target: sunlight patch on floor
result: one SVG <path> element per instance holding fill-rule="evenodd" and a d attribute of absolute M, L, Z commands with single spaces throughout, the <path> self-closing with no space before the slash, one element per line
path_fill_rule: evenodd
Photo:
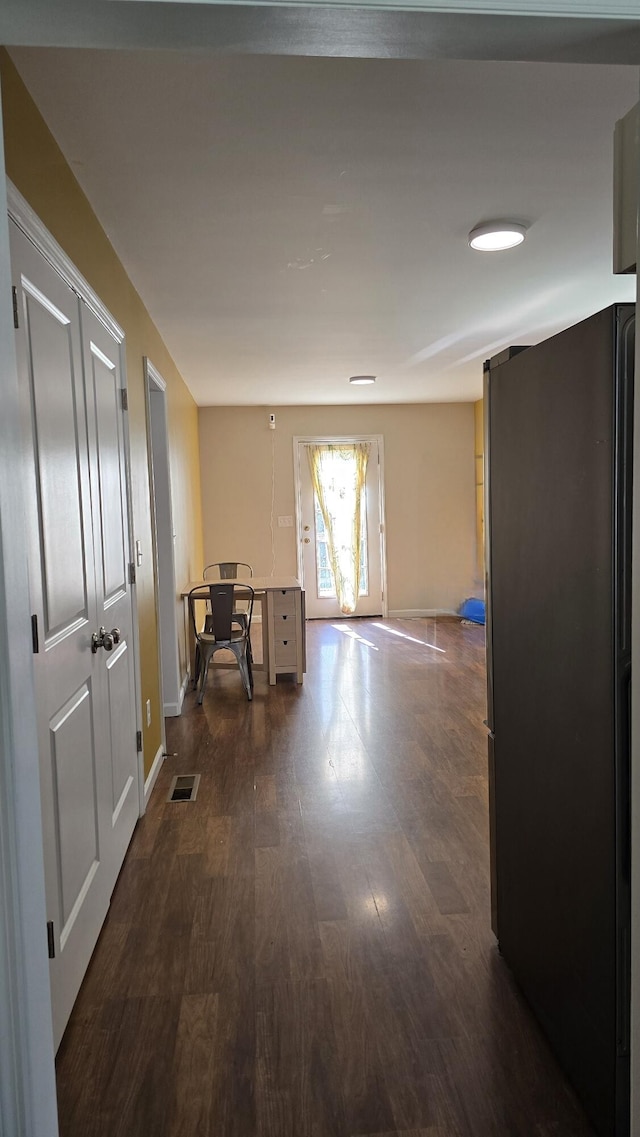
<path fill-rule="evenodd" d="M 356 641 L 357 641 L 377 651 L 380 649 L 370 641 L 361 636 L 352 629 L 341 625 L 334 625 L 331 626 L 336 630 Z"/>
<path fill-rule="evenodd" d="M 417 644 L 431 648 L 433 650 L 446 654 L 445 650 L 434 645 L 410 636 L 396 629 L 390 627 L 382 623 L 374 622 L 373 626 L 389 633 Z"/>

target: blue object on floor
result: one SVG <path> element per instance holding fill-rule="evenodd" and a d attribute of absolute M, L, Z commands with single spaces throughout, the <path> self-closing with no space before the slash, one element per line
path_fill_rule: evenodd
<path fill-rule="evenodd" d="M 485 605 L 484 600 L 473 598 L 467 598 L 462 604 L 459 610 L 459 615 L 465 619 L 480 624 L 485 624 Z"/>

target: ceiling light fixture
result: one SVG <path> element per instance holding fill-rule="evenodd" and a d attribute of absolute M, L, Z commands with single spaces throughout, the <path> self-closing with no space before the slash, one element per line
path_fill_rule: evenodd
<path fill-rule="evenodd" d="M 376 381 L 376 376 L 370 375 L 358 375 L 349 377 L 349 383 L 355 385 L 359 385 L 372 384 Z"/>
<path fill-rule="evenodd" d="M 480 251 L 499 251 L 515 247 L 524 241 L 527 229 L 526 225 L 518 222 L 499 220 L 478 225 L 471 230 L 468 237 L 470 247 Z"/>

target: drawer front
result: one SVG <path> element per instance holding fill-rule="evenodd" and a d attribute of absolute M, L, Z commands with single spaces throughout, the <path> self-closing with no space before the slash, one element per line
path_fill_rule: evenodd
<path fill-rule="evenodd" d="M 275 644 L 275 658 L 276 666 L 290 666 L 295 670 L 297 657 L 297 648 L 295 636 L 286 640 L 276 639 Z"/>
<path fill-rule="evenodd" d="M 276 614 L 274 616 L 274 634 L 276 641 L 296 639 L 296 626 L 297 622 L 294 614 Z"/>
<path fill-rule="evenodd" d="M 296 609 L 296 590 L 279 590 L 273 593 L 273 610 L 275 615 L 287 614 L 293 616 Z"/>

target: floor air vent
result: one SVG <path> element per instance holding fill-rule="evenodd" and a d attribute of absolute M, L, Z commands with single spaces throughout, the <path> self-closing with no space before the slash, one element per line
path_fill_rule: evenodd
<path fill-rule="evenodd" d="M 183 775 L 175 776 L 172 780 L 169 793 L 167 800 L 171 802 L 195 801 L 200 780 L 200 774 L 194 775 Z"/>

